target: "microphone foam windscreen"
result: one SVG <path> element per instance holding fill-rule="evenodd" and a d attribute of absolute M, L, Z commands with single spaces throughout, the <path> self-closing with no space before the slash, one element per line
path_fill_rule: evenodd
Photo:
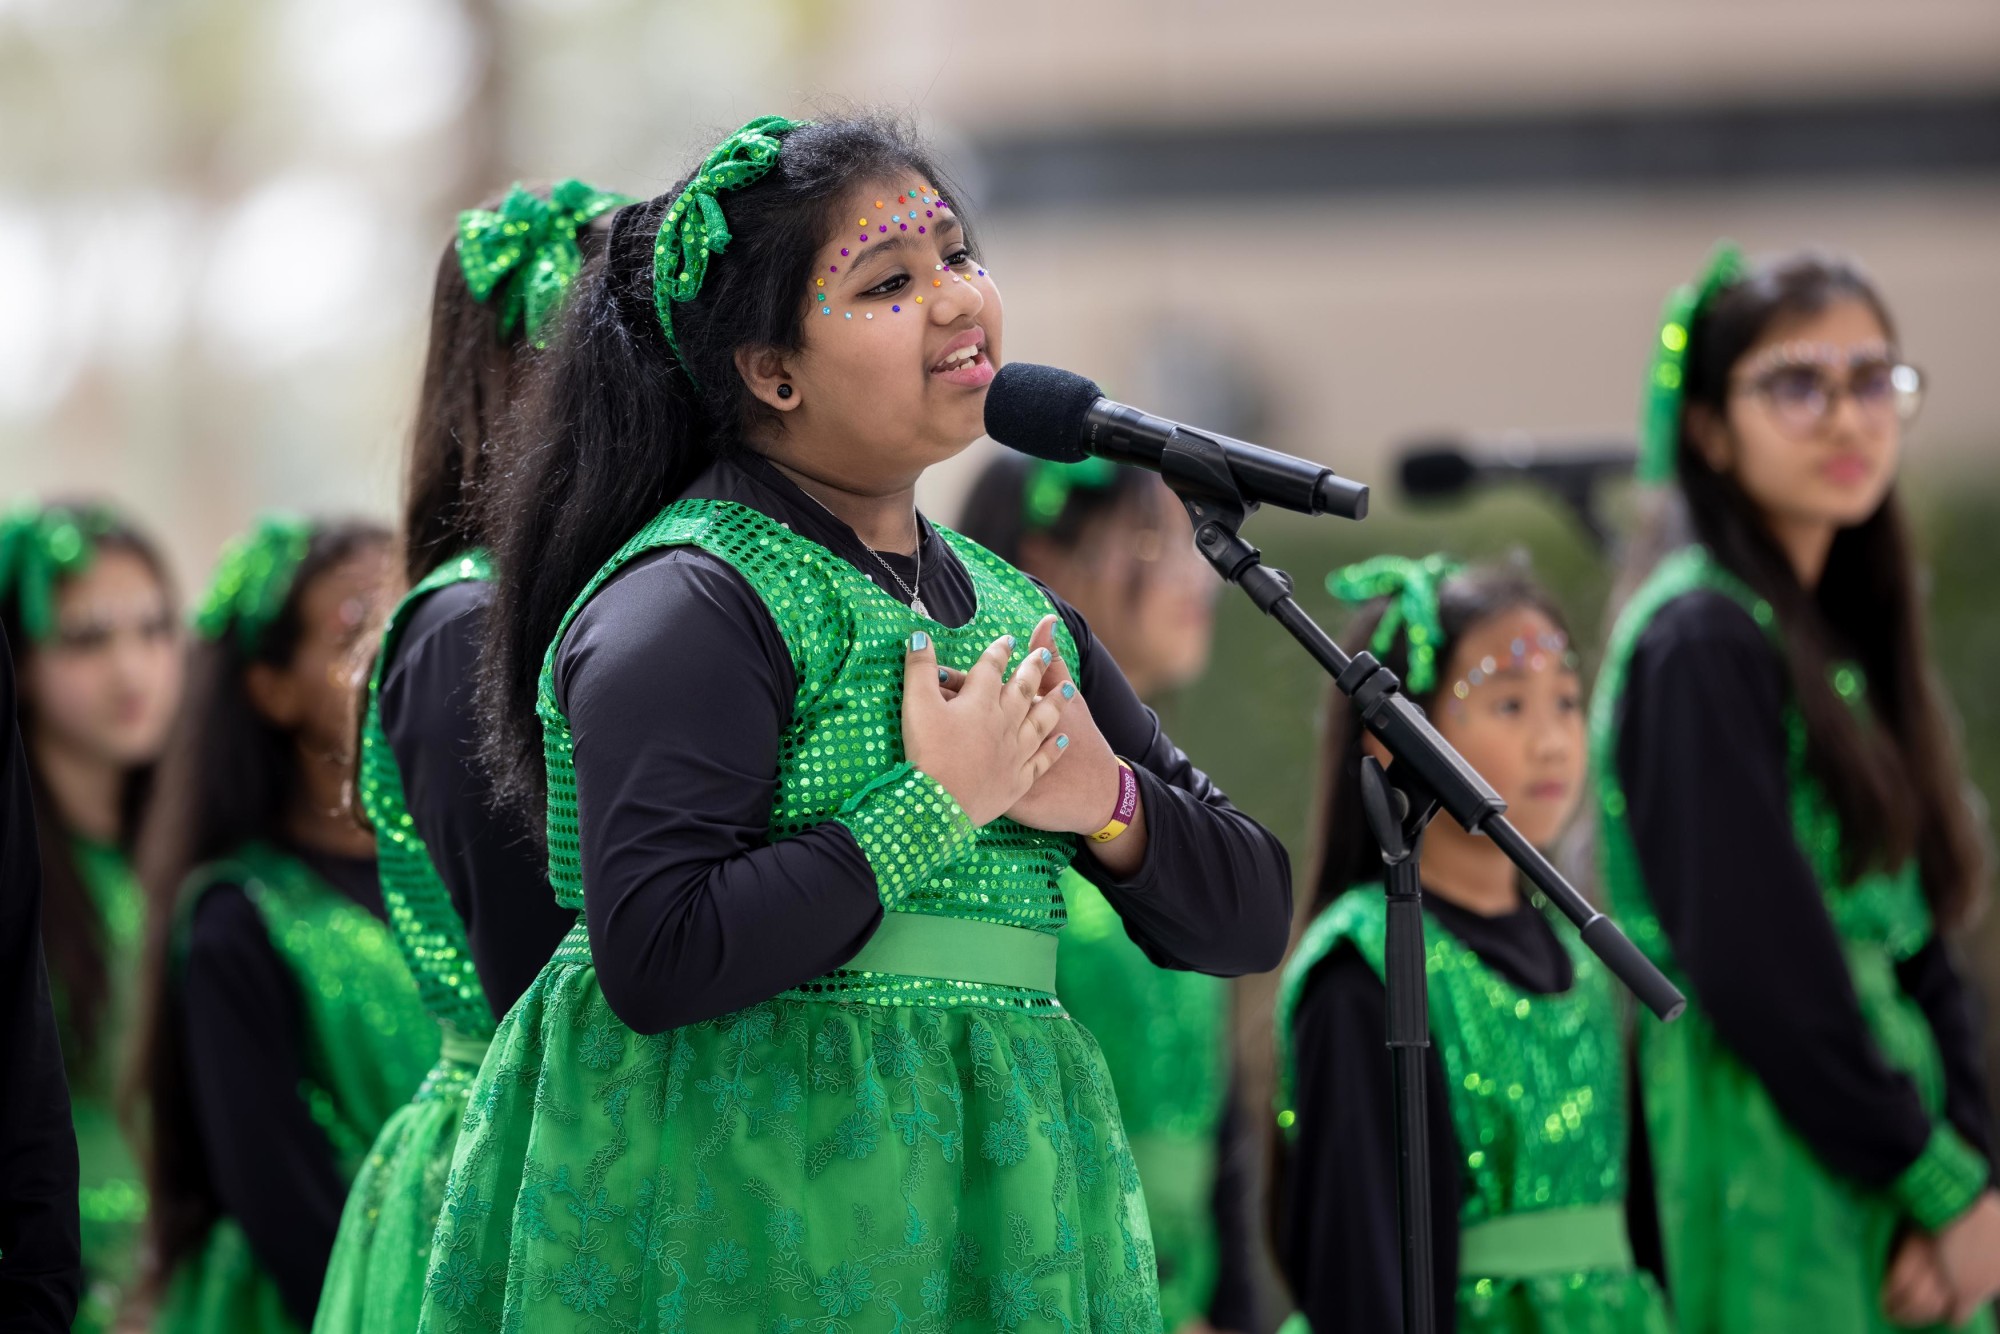
<path fill-rule="evenodd" d="M 1029 363 L 1010 363 L 1002 366 L 989 386 L 983 414 L 986 433 L 1001 444 L 1033 456 L 1059 462 L 1077 462 L 1088 456 L 1081 443 L 1086 413 L 1103 394 L 1097 385 L 1087 378 L 1062 369 Z"/>

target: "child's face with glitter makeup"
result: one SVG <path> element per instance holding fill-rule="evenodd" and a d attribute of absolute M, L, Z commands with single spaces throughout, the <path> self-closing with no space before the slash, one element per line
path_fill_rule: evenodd
<path fill-rule="evenodd" d="M 815 257 L 800 352 L 744 372 L 756 394 L 784 416 L 785 430 L 763 446 L 775 459 L 817 479 L 865 493 L 909 485 L 923 469 L 961 451 L 982 433 L 985 392 L 1000 361 L 1001 303 L 995 283 L 967 248 L 963 228 L 937 193 L 913 176 L 869 185 L 851 193 L 838 217 L 844 225 Z"/>

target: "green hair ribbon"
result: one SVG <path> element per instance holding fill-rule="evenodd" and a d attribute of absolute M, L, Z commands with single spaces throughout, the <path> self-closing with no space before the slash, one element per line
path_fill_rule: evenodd
<path fill-rule="evenodd" d="M 294 514 L 261 515 L 251 531 L 230 541 L 223 549 L 208 586 L 193 614 L 193 626 L 198 636 L 215 642 L 231 635 L 242 653 L 253 654 L 290 595 L 292 585 L 310 544 L 312 525 Z"/>
<path fill-rule="evenodd" d="M 1409 665 L 1405 685 L 1412 695 L 1427 694 L 1436 684 L 1436 652 L 1443 639 L 1439 608 L 1439 589 L 1443 582 L 1463 568 L 1440 553 L 1416 559 L 1390 554 L 1339 569 L 1328 576 L 1325 585 L 1335 598 L 1353 605 L 1380 598 L 1390 599 L 1368 648 L 1379 657 L 1391 652 L 1398 630 L 1407 631 Z"/>
<path fill-rule="evenodd" d="M 663 333 L 678 358 L 682 355 L 672 320 L 672 305 L 692 300 L 701 290 L 711 256 L 722 254 L 733 238 L 717 196 L 720 191 L 744 187 L 763 177 L 776 163 L 786 134 L 807 124 L 778 116 L 764 116 L 749 121 L 713 149 L 666 212 L 656 238 L 654 262 L 654 301 Z"/>
<path fill-rule="evenodd" d="M 111 512 L 97 507 L 43 507 L 29 503 L 0 517 L 0 601 L 11 597 L 17 602 L 22 628 L 32 641 L 45 641 L 56 633 L 56 583 L 63 577 L 83 572 L 95 557 L 96 539 L 115 526 Z"/>
<path fill-rule="evenodd" d="M 1741 251 L 1732 241 L 1722 240 L 1714 246 L 1703 271 L 1694 282 L 1674 287 L 1664 302 L 1642 409 L 1637 480 L 1650 486 L 1669 482 L 1674 476 L 1684 396 L 1687 357 L 1692 329 L 1697 319 L 1723 290 L 1740 280 L 1746 271 Z"/>
<path fill-rule="evenodd" d="M 634 201 L 628 196 L 603 191 L 571 178 L 554 186 L 546 200 L 516 182 L 498 210 L 472 209 L 459 213 L 456 251 L 466 284 L 477 301 L 485 302 L 499 293 L 499 332 L 504 339 L 520 327 L 537 347 L 583 263 L 576 233 L 600 215 Z"/>
<path fill-rule="evenodd" d="M 1047 528 L 1059 520 L 1074 489 L 1100 490 L 1114 484 L 1119 466 L 1111 460 L 1093 456 L 1076 462 L 1065 463 L 1047 460 L 1036 460 L 1029 469 L 1023 493 L 1023 519 L 1029 530 Z"/>

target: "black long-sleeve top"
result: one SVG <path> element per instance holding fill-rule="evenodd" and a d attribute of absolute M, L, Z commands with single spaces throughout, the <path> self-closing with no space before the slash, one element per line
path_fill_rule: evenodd
<path fill-rule="evenodd" d="M 240 884 L 223 882 L 205 892 L 193 911 L 180 1010 L 197 1120 L 212 1185 L 224 1211 L 240 1224 L 255 1258 L 275 1282 L 289 1314 L 305 1329 L 311 1326 L 350 1182 L 300 1092 L 305 1073 L 303 1005 L 298 980 L 272 943 L 263 920 Z M 290 849 L 330 886 L 385 921 L 375 861 Z"/>
<path fill-rule="evenodd" d="M 1402 1328 L 1393 1081 L 1386 1041 L 1386 990 L 1380 977 L 1351 944 L 1342 943 L 1311 971 L 1292 1017 L 1293 1105 L 1301 1131 L 1287 1151 L 1286 1169 L 1277 1183 L 1278 1260 L 1294 1298 L 1316 1334 L 1375 1334 Z M 1543 913 L 1523 901 L 1513 913 L 1486 917 L 1427 894 L 1426 929 L 1450 931 L 1489 968 L 1534 995 L 1563 992 L 1573 983 L 1573 964 Z M 1437 1334 L 1455 1330 L 1463 1151 L 1453 1126 L 1442 1055 L 1434 1045 L 1424 1055 Z"/>
<path fill-rule="evenodd" d="M 575 921 L 575 911 L 561 908 L 554 900 L 539 842 L 515 813 L 496 806 L 487 772 L 477 759 L 478 739 L 472 688 L 491 585 L 470 580 L 436 589 L 411 607 L 383 672 L 379 699 L 382 724 L 402 778 L 407 807 L 466 928 L 473 961 L 496 1019 L 505 1013 L 535 977 Z"/>
<path fill-rule="evenodd" d="M 732 566 L 696 548 L 672 548 L 636 559 L 608 582 L 575 619 L 558 652 L 555 687 L 572 730 L 588 926 L 599 983 L 614 1013 L 638 1032 L 657 1032 L 743 1008 L 838 967 L 858 953 L 883 919 L 873 872 L 849 830 L 832 820 L 774 844 L 767 834 L 783 736 L 796 690 L 789 652 L 762 601 Z M 1174 746 L 1074 609 L 1052 599 L 1078 645 L 1074 677 L 1110 747 L 1135 766 L 1150 835 L 1145 862 L 1129 880 L 1115 879 L 1087 852 L 1076 867 L 1102 889 L 1136 941 L 1156 963 L 1227 975 L 1270 969 L 1282 956 L 1290 903 L 1289 863 L 1280 841 L 1242 813 Z M 910 598 L 854 534 L 763 459 L 712 465 L 685 495 L 742 502 L 830 549 L 902 602 Z M 969 575 L 935 531 L 922 524 L 920 596 L 940 624 L 964 624 L 977 610 Z M 905 584 L 917 582 L 917 559 L 885 556 Z"/>
<path fill-rule="evenodd" d="M 68 1090 L 41 941 L 41 868 L 26 757 L 18 726 L 13 664 L 4 632 L 0 630 L 0 1082 L 6 1090 L 0 1096 L 0 1330 L 54 1334 L 71 1328 L 82 1286 L 78 1206 L 78 1161 Z"/>
<path fill-rule="evenodd" d="M 1723 1041 L 1765 1085 L 1781 1114 L 1830 1169 L 1869 1188 L 1887 1188 L 1917 1159 L 1934 1129 L 1911 1080 L 1887 1062 L 1867 1026 L 1818 883 L 1793 835 L 1783 716 L 1789 693 L 1784 664 L 1763 630 L 1733 598 L 1701 590 L 1669 602 L 1639 637 L 1620 707 L 1617 770 L 1628 804 L 1630 829 L 1651 902 L 1696 1001 Z M 1897 968 L 1902 988 L 1924 1011 L 1938 1040 L 1947 1081 L 1947 1121 L 1990 1161 L 1988 1109 L 1973 1001 L 1938 937 Z"/>

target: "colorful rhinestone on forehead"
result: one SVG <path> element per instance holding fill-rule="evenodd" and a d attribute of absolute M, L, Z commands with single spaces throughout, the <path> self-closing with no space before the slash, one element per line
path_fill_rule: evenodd
<path fill-rule="evenodd" d="M 1580 664 L 1579 656 L 1569 648 L 1566 636 L 1560 633 L 1524 633 L 1511 638 L 1509 645 L 1509 661 L 1505 670 L 1524 670 L 1538 673 L 1558 666 L 1567 671 L 1576 671 Z M 1466 700 L 1472 689 L 1489 682 L 1504 669 L 1494 656 L 1486 655 L 1453 686 L 1452 693 L 1458 700 Z"/>

